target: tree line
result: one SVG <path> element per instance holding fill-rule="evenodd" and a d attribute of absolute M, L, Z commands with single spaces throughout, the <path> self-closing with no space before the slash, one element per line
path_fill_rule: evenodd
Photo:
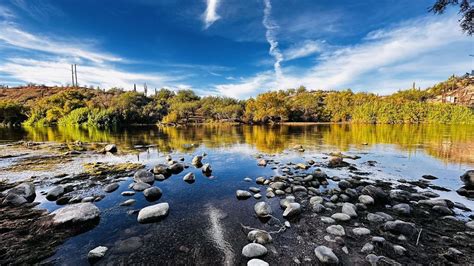
<path fill-rule="evenodd" d="M 0 123 L 11 125 L 21 124 L 31 126 L 71 125 L 105 128 L 135 124 L 153 124 L 157 123 L 174 124 L 228 122 L 245 123 L 316 122 L 342 122 L 384 124 L 429 123 L 451 123 L 474 124 L 474 111 L 468 107 L 444 103 L 432 103 L 427 100 L 435 95 L 453 87 L 453 81 L 457 84 L 462 80 L 454 77 L 427 90 L 414 89 L 402 90 L 388 96 L 379 96 L 372 93 L 354 92 L 350 90 L 334 91 L 309 90 L 302 88 L 265 92 L 247 100 L 239 100 L 227 97 L 213 96 L 200 97 L 191 90 L 180 90 L 175 92 L 164 88 L 149 96 L 139 92 L 113 89 L 106 91 L 87 88 L 66 88 L 48 96 L 34 98 L 22 103 L 0 98 Z"/>

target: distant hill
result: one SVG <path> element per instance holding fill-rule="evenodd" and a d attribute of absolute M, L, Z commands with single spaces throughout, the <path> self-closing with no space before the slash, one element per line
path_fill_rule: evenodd
<path fill-rule="evenodd" d="M 429 102 L 436 102 L 449 103 L 466 106 L 474 108 L 474 74 L 467 74 L 460 77 L 453 76 L 446 81 L 439 83 L 432 87 L 427 89 L 430 96 L 427 100 Z"/>

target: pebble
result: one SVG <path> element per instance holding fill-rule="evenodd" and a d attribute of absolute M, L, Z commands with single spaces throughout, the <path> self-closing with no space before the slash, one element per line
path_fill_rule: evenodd
<path fill-rule="evenodd" d="M 135 204 L 136 200 L 134 199 L 129 199 L 125 201 L 121 203 L 120 202 L 120 206 L 130 206 L 134 204 Z"/>
<path fill-rule="evenodd" d="M 133 191 L 124 191 L 120 194 L 123 196 L 131 196 L 135 195 L 135 192 Z"/>
<path fill-rule="evenodd" d="M 270 265 L 266 262 L 262 260 L 258 259 L 252 259 L 247 262 L 247 266 L 268 266 Z"/>
<path fill-rule="evenodd" d="M 354 234 L 358 236 L 368 235 L 372 232 L 368 229 L 363 227 L 357 227 L 352 230 Z"/>
<path fill-rule="evenodd" d="M 345 231 L 343 227 L 340 225 L 331 225 L 325 229 L 330 234 L 338 236 L 343 236 L 345 235 Z"/>
<path fill-rule="evenodd" d="M 267 250 L 263 245 L 256 243 L 250 243 L 243 247 L 242 251 L 242 255 L 248 258 L 252 258 L 259 257 L 266 255 L 268 251 Z"/>
<path fill-rule="evenodd" d="M 104 246 L 99 246 L 89 251 L 88 256 L 88 260 L 94 262 L 104 257 L 106 253 L 108 250 L 108 248 Z"/>
<path fill-rule="evenodd" d="M 322 218 L 321 216 L 321 221 L 324 223 L 331 224 L 335 223 L 335 220 L 329 217 L 327 217 L 323 216 Z"/>
<path fill-rule="evenodd" d="M 348 221 L 352 218 L 348 215 L 343 213 L 336 213 L 332 215 L 331 214 L 331 218 L 335 219 L 333 220 L 342 221 Z"/>
<path fill-rule="evenodd" d="M 346 214 L 353 218 L 358 216 L 356 210 L 356 206 L 354 204 L 348 203 L 344 203 L 342 207 L 342 213 Z"/>
<path fill-rule="evenodd" d="M 104 191 L 108 193 L 112 192 L 118 189 L 119 185 L 118 183 L 113 183 L 111 184 L 110 184 L 104 187 Z"/>
<path fill-rule="evenodd" d="M 371 243 L 367 243 L 362 247 L 361 252 L 364 253 L 369 253 L 373 251 L 374 249 L 374 247 Z"/>
<path fill-rule="evenodd" d="M 257 193 L 252 196 L 256 199 L 259 199 L 263 196 L 259 193 Z"/>
<path fill-rule="evenodd" d="M 360 195 L 358 199 L 359 201 L 360 202 L 366 205 L 370 205 L 374 204 L 374 200 L 371 196 L 367 195 Z"/>
<path fill-rule="evenodd" d="M 161 203 L 149 206 L 144 208 L 140 210 L 138 214 L 137 221 L 140 223 L 148 223 L 157 221 L 161 219 L 167 215 L 169 211 L 169 204 L 165 202 L 166 203 Z"/>
<path fill-rule="evenodd" d="M 411 213 L 411 209 L 410 205 L 409 205 L 405 203 L 400 203 L 402 204 L 397 204 L 392 207 L 393 210 L 398 213 L 404 215 L 409 215 Z"/>
<path fill-rule="evenodd" d="M 253 196 L 252 195 L 250 192 L 243 190 L 237 190 L 236 193 L 236 197 L 239 199 L 247 199 Z"/>
<path fill-rule="evenodd" d="M 325 246 L 318 246 L 315 250 L 315 254 L 319 261 L 323 263 L 332 264 L 337 264 L 339 263 L 339 259 L 338 258 L 331 249 Z"/>
<path fill-rule="evenodd" d="M 260 191 L 260 189 L 255 187 L 250 187 L 249 190 L 250 191 L 254 193 L 259 193 Z"/>

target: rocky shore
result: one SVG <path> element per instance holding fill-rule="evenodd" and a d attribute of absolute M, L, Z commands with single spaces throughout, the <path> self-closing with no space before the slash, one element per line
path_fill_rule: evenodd
<path fill-rule="evenodd" d="M 309 160 L 300 163 L 280 162 L 273 156 L 259 155 L 256 159 L 256 166 L 273 169 L 276 174 L 269 176 L 241 177 L 249 187 L 235 187 L 235 205 L 254 199 L 256 203 L 248 216 L 257 218 L 261 226 L 250 226 L 241 220 L 242 232 L 249 242 L 242 245 L 238 263 L 250 265 L 336 264 L 345 265 L 395 265 L 436 263 L 441 264 L 468 264 L 474 262 L 474 217 L 461 214 L 473 211 L 461 203 L 442 198 L 436 191 L 445 192 L 450 190 L 431 183 L 438 178 L 428 173 L 418 180 L 398 180 L 394 181 L 371 179 L 369 173 L 362 171 L 352 162 L 361 158 L 340 153 L 330 153 L 322 160 Z M 164 193 L 158 183 L 174 175 L 185 174 L 181 179 L 173 182 L 186 182 L 191 186 L 196 180 L 195 174 L 187 170 L 198 169 L 203 175 L 212 179 L 213 167 L 206 160 L 207 154 L 197 155 L 187 162 L 184 157 L 165 156 L 164 162 L 149 168 L 137 163 L 83 163 L 84 173 L 70 175 L 61 175 L 46 179 L 37 180 L 33 177 L 25 181 L 13 183 L 0 182 L 0 235 L 3 240 L 0 250 L 0 264 L 30 264 L 40 262 L 54 254 L 55 248 L 69 238 L 94 228 L 100 221 L 103 213 L 95 204 L 112 193 L 116 193 L 121 183 L 132 180 L 127 190 L 119 192 L 122 201 L 115 204 L 120 207 L 135 206 L 135 199 L 127 198 L 139 193 L 149 202 L 146 207 L 127 211 L 128 215 L 136 216 L 136 225 L 159 223 L 172 213 L 174 206 L 160 199 Z M 75 147 L 87 147 L 80 151 L 66 152 L 59 156 L 67 161 L 84 152 L 101 153 L 119 153 L 116 145 L 98 145 L 75 143 Z M 465 185 L 456 192 L 463 196 L 472 197 L 474 193 L 474 170 L 469 170 L 459 178 Z M 100 263 L 110 248 L 119 249 L 119 247 L 97 246 L 86 255 L 90 263 Z M 43 197 L 48 201 L 60 207 L 50 213 L 37 207 L 36 197 Z M 142 241 L 139 237 L 118 241 L 118 246 L 133 246 Z M 346 174 L 342 177 L 327 175 L 329 169 L 343 170 Z M 305 148 L 299 145 L 293 148 L 294 152 L 305 153 Z M 376 161 L 367 161 L 367 165 L 376 165 Z M 39 191 L 37 187 L 48 187 Z M 36 148 L 40 145 L 28 144 Z"/>

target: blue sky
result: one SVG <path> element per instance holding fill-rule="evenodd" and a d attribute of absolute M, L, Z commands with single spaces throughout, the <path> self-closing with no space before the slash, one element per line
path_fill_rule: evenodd
<path fill-rule="evenodd" d="M 290 0 L 126 0 L 107 1 L 87 0 L 0 0 L 0 84 L 17 85 L 29 82 L 51 85 L 64 85 L 70 83 L 70 64 L 78 64 L 78 83 L 85 85 L 131 89 L 136 82 L 140 87 L 146 82 L 149 88 L 192 89 L 201 95 L 221 95 L 242 98 L 247 98 L 268 90 L 292 88 L 303 85 L 310 89 L 347 89 L 385 94 L 411 86 L 414 81 L 423 88 L 445 79 L 453 74 L 464 74 L 474 68 L 474 41 L 459 30 L 457 10 L 451 10 L 439 16 L 427 12 L 434 0 L 368 0 L 364 1 Z"/>

